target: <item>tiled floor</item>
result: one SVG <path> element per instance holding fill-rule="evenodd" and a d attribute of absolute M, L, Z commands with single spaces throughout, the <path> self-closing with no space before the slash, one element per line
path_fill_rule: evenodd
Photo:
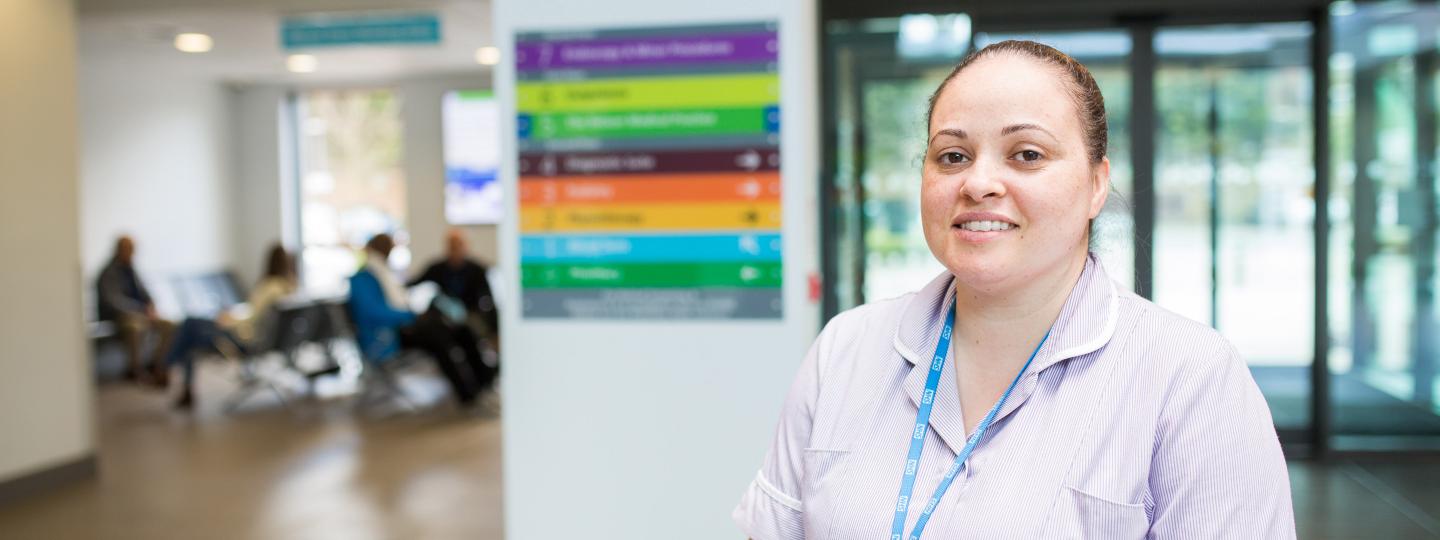
<path fill-rule="evenodd" d="M 193 417 L 168 411 L 162 394 L 125 385 L 102 385 L 97 401 L 102 472 L 99 480 L 0 509 L 0 539 L 468 539 L 502 539 L 500 443 L 500 420 L 482 414 L 460 413 L 442 399 L 443 389 L 423 380 L 412 380 L 431 402 L 422 413 L 381 418 L 356 414 L 347 398 L 306 402 L 290 413 L 260 399 L 251 409 L 228 415 L 220 411 L 217 397 L 229 389 L 211 372 L 202 408 Z M 1329 463 L 1295 462 L 1290 467 L 1299 535 L 1303 539 L 1383 539 L 1440 538 L 1440 459 L 1410 460 Z"/>

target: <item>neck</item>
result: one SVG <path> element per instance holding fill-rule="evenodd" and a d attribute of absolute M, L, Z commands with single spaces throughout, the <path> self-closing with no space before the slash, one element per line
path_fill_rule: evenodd
<path fill-rule="evenodd" d="M 956 347 L 985 350 L 1020 348 L 1032 348 L 1055 321 L 1084 269 L 1088 256 L 1081 254 L 1037 276 L 1029 276 L 1021 285 L 1002 290 L 978 290 L 956 281 Z M 984 354 L 975 358 L 1008 358 L 1010 355 L 994 355 Z"/>

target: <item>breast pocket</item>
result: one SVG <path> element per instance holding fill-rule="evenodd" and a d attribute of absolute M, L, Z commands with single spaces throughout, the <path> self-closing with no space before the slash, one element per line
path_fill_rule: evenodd
<path fill-rule="evenodd" d="M 1149 530 L 1149 518 L 1143 505 L 1116 502 L 1090 494 L 1069 486 L 1062 488 L 1047 528 L 1046 539 L 1097 539 L 1112 540 L 1143 539 Z"/>
<path fill-rule="evenodd" d="M 845 475 L 844 471 L 846 464 L 851 456 L 851 452 L 846 450 L 808 448 L 803 450 L 804 475 L 802 485 L 803 513 L 807 538 L 828 538 L 835 521 L 837 511 L 841 506 L 840 496 L 844 493 Z"/>

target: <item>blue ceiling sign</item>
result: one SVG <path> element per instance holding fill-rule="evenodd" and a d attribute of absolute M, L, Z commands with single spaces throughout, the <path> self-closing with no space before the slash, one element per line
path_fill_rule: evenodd
<path fill-rule="evenodd" d="M 438 44 L 441 38 L 439 14 L 406 12 L 408 13 L 373 13 L 363 14 L 347 13 L 288 16 L 283 19 L 281 32 L 283 49 L 295 49 L 360 45 L 429 44 Z"/>

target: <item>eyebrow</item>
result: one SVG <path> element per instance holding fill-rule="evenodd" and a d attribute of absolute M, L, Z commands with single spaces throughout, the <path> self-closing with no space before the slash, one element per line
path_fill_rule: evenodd
<path fill-rule="evenodd" d="M 1009 135 L 1020 131 L 1029 130 L 1034 130 L 1039 131 L 1048 135 L 1053 139 L 1058 139 L 1052 132 L 1036 124 L 1022 123 L 1004 127 L 999 134 L 1002 136 Z M 938 131 L 930 139 L 931 144 L 937 138 L 942 135 L 946 135 L 961 139 L 965 139 L 969 137 L 965 131 L 958 129 L 943 129 Z"/>
<path fill-rule="evenodd" d="M 1005 127 L 1001 131 L 1001 135 L 1007 135 L 1026 130 L 1035 130 L 1040 131 L 1053 138 L 1055 138 L 1054 134 L 1039 125 L 1033 124 L 1016 124 Z"/>
<path fill-rule="evenodd" d="M 965 131 L 958 129 L 943 129 L 936 132 L 934 136 L 931 137 L 930 142 L 932 143 L 937 138 L 942 135 L 947 135 L 961 139 L 967 139 L 968 137 Z"/>

